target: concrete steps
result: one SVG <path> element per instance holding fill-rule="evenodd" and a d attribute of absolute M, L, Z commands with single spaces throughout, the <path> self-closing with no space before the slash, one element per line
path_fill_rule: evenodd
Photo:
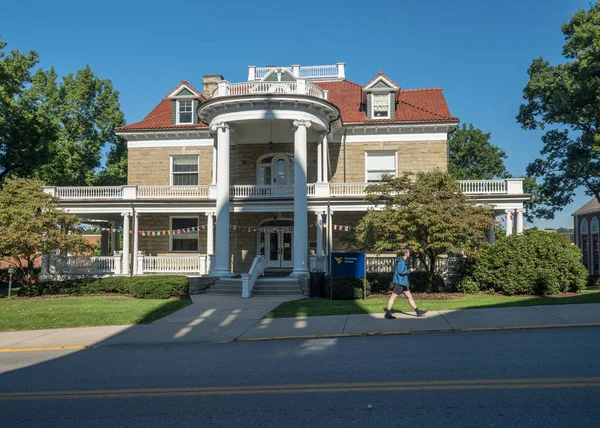
<path fill-rule="evenodd" d="M 270 278 L 265 278 L 261 277 L 256 282 L 252 291 L 252 295 L 269 296 L 302 296 L 302 291 L 300 283 L 297 279 L 288 277 Z M 206 290 L 206 294 L 217 295 L 241 295 L 242 289 L 242 282 L 240 278 L 228 278 L 226 279 L 219 279 Z"/>
<path fill-rule="evenodd" d="M 188 276 L 189 284 L 189 294 L 192 295 L 205 294 L 207 289 L 217 280 L 213 277 L 199 276 Z"/>

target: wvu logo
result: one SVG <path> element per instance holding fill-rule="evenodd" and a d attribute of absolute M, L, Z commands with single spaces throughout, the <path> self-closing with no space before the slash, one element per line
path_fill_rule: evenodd
<path fill-rule="evenodd" d="M 343 260 L 343 258 L 341 257 L 335 257 L 335 261 L 339 264 L 341 264 Z"/>

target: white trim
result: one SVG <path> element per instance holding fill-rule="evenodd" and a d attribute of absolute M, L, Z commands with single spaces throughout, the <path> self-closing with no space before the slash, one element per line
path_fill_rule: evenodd
<path fill-rule="evenodd" d="M 374 88 L 372 87 L 378 83 L 378 82 L 382 81 L 387 84 L 390 85 L 390 89 L 400 90 L 399 89 L 401 88 L 395 84 L 383 75 L 379 75 L 378 77 L 374 79 L 371 83 L 364 87 L 363 90 L 374 89 L 380 89 L 378 88 Z"/>
<path fill-rule="evenodd" d="M 346 143 L 360 143 L 383 142 L 402 142 L 433 141 L 447 141 L 449 135 L 445 132 L 439 133 L 414 133 L 406 134 L 408 133 L 378 134 L 346 134 Z"/>
<path fill-rule="evenodd" d="M 170 168 L 169 175 L 170 181 L 169 185 L 174 187 L 173 180 L 173 162 L 174 158 L 192 158 L 196 157 L 197 163 L 197 167 L 198 183 L 195 185 L 198 185 L 200 181 L 199 178 L 200 170 L 199 165 L 200 167 L 200 155 L 196 155 L 192 154 L 188 155 L 182 154 L 176 154 L 174 155 L 170 155 L 170 164 L 169 162 Z M 191 173 L 187 173 L 190 174 L 191 176 Z"/>
<path fill-rule="evenodd" d="M 193 125 L 194 123 L 194 100 L 190 98 L 191 99 L 184 99 L 180 100 L 178 99 L 174 102 L 176 102 L 176 125 Z M 190 102 L 191 104 L 191 109 L 189 113 L 191 118 L 191 122 L 181 122 L 180 119 L 180 103 L 182 102 Z"/>
<path fill-rule="evenodd" d="M 586 218 L 583 218 L 580 224 L 580 230 L 579 232 L 581 236 L 585 236 L 589 235 L 589 233 L 588 222 Z"/>
<path fill-rule="evenodd" d="M 195 254 L 199 252 L 200 245 L 199 242 L 199 231 L 196 231 L 195 233 L 197 240 L 197 249 L 194 251 L 187 251 L 173 250 L 173 240 L 174 234 L 169 235 L 169 253 L 182 254 L 188 253 L 189 254 Z M 185 219 L 196 218 L 197 222 L 196 226 L 200 228 L 200 219 L 198 215 L 194 216 L 193 214 L 189 216 L 169 216 L 169 227 L 171 232 L 174 230 L 173 225 L 173 219 Z M 194 235 L 192 234 L 184 234 L 187 235 Z"/>
<path fill-rule="evenodd" d="M 380 154 L 385 153 L 394 154 L 394 160 L 395 166 L 394 164 L 395 171 L 393 175 L 396 177 L 398 176 L 398 150 L 365 150 L 364 167 L 364 171 L 365 183 L 369 183 L 368 178 L 368 171 L 367 167 L 368 159 L 368 154 L 371 153 L 376 153 Z"/>
<path fill-rule="evenodd" d="M 182 97 L 180 98 L 198 97 L 201 95 L 199 94 L 191 88 L 184 84 L 181 84 L 177 89 L 167 96 L 167 98 Z M 182 89 L 186 89 L 194 94 L 194 95 L 177 96 L 176 94 L 182 90 Z"/>
<path fill-rule="evenodd" d="M 199 147 L 213 147 L 213 139 L 196 139 L 188 140 L 182 139 L 184 140 L 158 140 L 136 141 L 128 141 L 127 146 L 129 148 L 149 148 L 172 147 L 188 147 L 192 146 Z"/>

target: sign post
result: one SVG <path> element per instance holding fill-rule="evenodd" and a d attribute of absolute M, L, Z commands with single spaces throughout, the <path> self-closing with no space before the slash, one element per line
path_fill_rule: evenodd
<path fill-rule="evenodd" d="M 14 265 L 10 264 L 8 268 L 9 277 L 8 292 L 8 297 L 12 296 L 11 295 L 12 277 L 12 276 L 14 272 Z"/>
<path fill-rule="evenodd" d="M 331 253 L 330 267 L 331 277 L 363 278 L 363 300 L 366 300 L 366 253 L 354 252 L 347 253 L 337 252 L 335 253 Z M 330 284 L 331 300 L 332 298 L 332 284 Z"/>

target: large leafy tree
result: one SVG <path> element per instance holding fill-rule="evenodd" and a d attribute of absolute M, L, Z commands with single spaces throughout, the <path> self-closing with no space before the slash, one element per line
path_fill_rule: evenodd
<path fill-rule="evenodd" d="M 46 99 L 48 95 L 39 85 L 44 80 L 44 72 L 34 77 L 31 70 L 38 63 L 38 54 L 32 51 L 26 54 L 14 50 L 7 55 L 4 50 L 7 43 L 0 40 L 0 183 L 8 176 L 30 176 L 45 163 L 49 160 L 49 145 L 55 137 L 57 128 L 50 106 Z"/>
<path fill-rule="evenodd" d="M 456 180 L 462 180 L 504 178 L 508 176 L 504 161 L 507 157 L 504 151 L 490 142 L 491 137 L 491 133 L 486 133 L 470 124 L 469 125 L 463 124 L 461 128 L 457 128 L 450 136 L 449 141 L 449 172 Z"/>
<path fill-rule="evenodd" d="M 429 280 L 433 279 L 436 260 L 443 254 L 464 251 L 469 252 L 477 248 L 485 242 L 486 232 L 494 226 L 493 210 L 485 206 L 477 206 L 461 192 L 459 185 L 449 173 L 438 171 L 417 174 L 416 179 L 406 174 L 398 178 L 384 177 L 380 183 L 367 186 L 367 199 L 375 204 L 377 208 L 369 211 L 358 224 L 350 238 L 350 245 L 358 250 L 374 252 L 391 251 L 397 252 L 406 246 L 412 248 L 420 262 L 426 267 Z"/>
<path fill-rule="evenodd" d="M 78 228 L 79 220 L 76 216 L 68 214 L 57 207 L 59 200 L 43 191 L 42 183 L 36 180 L 16 178 L 7 178 L 0 190 L 0 257 L 13 262 L 29 276 L 33 274 L 34 262 L 43 254 L 47 254 L 53 249 L 60 249 L 60 251 L 77 253 L 89 251 L 90 247 Z"/>
<path fill-rule="evenodd" d="M 541 178 L 537 191 L 534 209 L 535 215 L 550 219 L 554 217 L 554 213 L 573 201 L 576 189 L 583 186 L 587 194 L 600 199 L 600 2 L 596 1 L 588 10 L 581 9 L 571 16 L 571 20 L 560 27 L 566 39 L 562 52 L 567 61 L 563 64 L 553 65 L 541 58 L 535 59 L 528 70 L 529 81 L 523 92 L 526 103 L 521 105 L 517 120 L 524 129 L 547 129 L 542 138 L 544 145 L 541 151 L 542 157 L 534 160 L 527 168 L 528 175 Z"/>
<path fill-rule="evenodd" d="M 0 183 L 8 176 L 35 177 L 50 185 L 122 184 L 126 182 L 126 142 L 113 134 L 113 129 L 124 124 L 124 116 L 120 109 L 118 93 L 112 86 L 110 80 L 98 78 L 88 66 L 77 72 L 60 79 L 54 69 L 32 71 L 38 62 L 38 54 L 32 51 L 26 55 L 14 50 L 7 56 L 4 52 L 6 43 L 0 41 Z M 107 152 L 106 164 L 102 162 L 103 152 Z"/>

